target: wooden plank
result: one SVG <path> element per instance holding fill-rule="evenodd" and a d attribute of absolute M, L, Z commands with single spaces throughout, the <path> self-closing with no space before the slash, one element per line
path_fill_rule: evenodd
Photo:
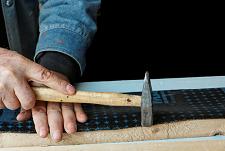
<path fill-rule="evenodd" d="M 203 141 L 173 142 L 143 142 L 124 144 L 99 144 L 79 145 L 68 145 L 58 146 L 38 147 L 26 147 L 6 148 L 0 149 L 0 151 L 108 151 L 106 150 L 115 151 L 122 151 L 126 150 L 133 151 L 145 151 L 149 150 L 154 151 L 197 151 L 201 150 L 204 151 L 214 150 L 219 151 L 224 151 L 225 147 L 225 140 L 203 140 Z"/>
<path fill-rule="evenodd" d="M 16 147 L 43 146 L 64 145 L 87 144 L 105 143 L 120 142 L 128 142 L 150 140 L 166 139 L 175 138 L 201 137 L 205 136 L 224 135 L 225 133 L 225 119 L 209 119 L 207 120 L 194 120 L 178 122 L 163 124 L 155 125 L 151 127 L 140 127 L 117 130 L 91 131 L 93 132 L 79 132 L 71 135 L 65 134 L 63 136 L 63 141 L 56 143 L 51 140 L 50 137 L 44 139 L 39 137 L 37 134 L 7 133 L 0 133 L 0 147 Z"/>

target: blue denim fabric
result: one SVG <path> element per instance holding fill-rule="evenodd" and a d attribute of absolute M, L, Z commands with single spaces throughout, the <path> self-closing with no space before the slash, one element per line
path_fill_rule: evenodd
<path fill-rule="evenodd" d="M 82 74 L 85 67 L 85 53 L 96 31 L 96 23 L 95 23 L 97 11 L 100 5 L 101 0 L 40 0 L 40 6 L 39 29 L 40 33 L 39 38 L 37 45 L 35 54 L 34 58 L 35 60 L 40 52 L 49 51 L 55 51 L 63 53 L 70 56 L 77 61 L 80 67 Z"/>
<path fill-rule="evenodd" d="M 72 57 L 79 65 L 82 73 L 85 67 L 85 53 L 96 31 L 96 15 L 98 10 L 100 6 L 101 0 L 32 0 L 0 0 L 6 27 L 8 40 L 10 49 L 18 52 L 28 58 L 36 60 L 40 53 L 46 51 L 53 51 L 60 52 Z"/>

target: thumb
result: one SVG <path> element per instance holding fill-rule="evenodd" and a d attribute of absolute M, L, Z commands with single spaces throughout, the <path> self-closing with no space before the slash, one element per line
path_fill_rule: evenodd
<path fill-rule="evenodd" d="M 75 88 L 64 78 L 60 76 L 56 73 L 43 67 L 40 65 L 33 62 L 31 65 L 31 67 L 26 70 L 26 75 L 29 80 L 37 83 L 42 84 L 58 91 L 65 94 L 70 95 L 74 94 L 75 92 Z"/>

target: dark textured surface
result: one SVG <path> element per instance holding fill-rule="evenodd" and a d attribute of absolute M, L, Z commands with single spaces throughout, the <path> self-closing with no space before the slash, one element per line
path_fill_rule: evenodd
<path fill-rule="evenodd" d="M 161 91 L 153 93 L 153 118 L 154 124 L 169 122 L 191 119 L 200 119 L 221 118 L 225 117 L 225 89 L 200 89 L 198 90 L 189 90 L 167 91 Z M 78 124 L 78 131 L 84 131 L 107 130 L 112 130 L 140 126 L 140 108 L 134 107 L 116 107 L 93 105 L 83 105 L 88 115 L 89 119 L 85 124 Z M 32 120 L 24 122 L 17 122 L 15 118 L 18 112 L 19 111 L 11 111 L 6 109 L 4 110 L 0 110 L 0 131 L 21 132 L 34 132 L 34 126 Z"/>
<path fill-rule="evenodd" d="M 87 66 L 83 77 L 84 81 L 102 81 L 127 79 L 125 80 L 142 79 L 146 70 L 150 71 L 150 77 L 155 79 L 162 78 L 187 77 L 225 75 L 225 62 L 223 52 L 225 46 L 222 38 L 225 33 L 223 19 L 223 4 L 219 5 L 218 2 L 182 1 L 177 2 L 167 1 L 143 1 L 139 2 L 130 0 L 116 1 L 102 0 L 102 7 L 101 14 L 98 19 L 98 31 L 93 44 L 87 56 Z"/>
<path fill-rule="evenodd" d="M 4 48 L 8 48 L 9 44 L 8 44 L 6 32 L 4 19 L 2 10 L 1 1 L 0 3 L 0 47 Z"/>

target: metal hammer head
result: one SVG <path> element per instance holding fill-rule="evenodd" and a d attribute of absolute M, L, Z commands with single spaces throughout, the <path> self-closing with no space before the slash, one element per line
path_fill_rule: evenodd
<path fill-rule="evenodd" d="M 152 101 L 152 91 L 151 84 L 149 76 L 149 73 L 147 72 L 146 71 L 145 75 L 143 87 L 141 99 L 141 125 L 145 127 L 149 127 L 149 126 L 153 125 L 153 117 L 152 106 L 153 108 Z"/>

